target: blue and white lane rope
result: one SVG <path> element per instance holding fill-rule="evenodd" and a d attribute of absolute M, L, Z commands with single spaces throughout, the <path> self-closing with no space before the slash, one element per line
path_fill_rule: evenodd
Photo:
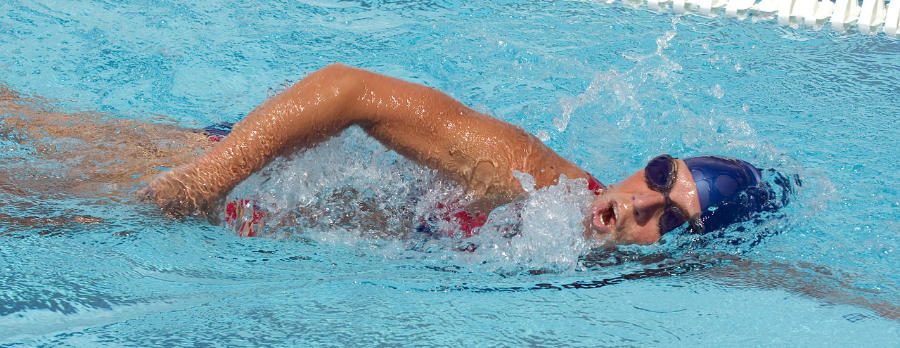
<path fill-rule="evenodd" d="M 756 19 L 769 19 L 776 18 L 779 25 L 802 25 L 818 30 L 828 22 L 833 30 L 843 32 L 855 26 L 860 33 L 875 34 L 882 31 L 888 36 L 896 38 L 900 35 L 900 0 L 892 0 L 886 3 L 884 0 L 856 0 L 773 0 L 621 0 L 626 4 L 634 6 L 645 4 L 649 8 L 662 11 L 671 10 L 677 13 L 695 13 L 708 16 L 723 15 L 744 19 L 751 15 Z M 616 0 L 599 0 L 598 2 L 612 3 Z"/>

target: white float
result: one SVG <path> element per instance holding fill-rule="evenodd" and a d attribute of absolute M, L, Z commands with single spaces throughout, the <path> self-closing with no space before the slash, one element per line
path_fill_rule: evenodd
<path fill-rule="evenodd" d="M 900 11 L 900 0 L 892 0 L 888 6 L 886 13 L 884 28 L 884 32 L 888 35 L 892 37 L 897 37 L 900 32 Z"/>
<path fill-rule="evenodd" d="M 696 5 L 702 13 L 708 16 L 713 16 L 713 10 L 725 7 L 729 0 L 693 0 L 692 3 Z"/>
<path fill-rule="evenodd" d="M 779 7 L 779 0 L 761 0 L 760 2 L 753 6 L 753 10 L 757 12 L 766 13 L 774 13 L 778 11 Z"/>
<path fill-rule="evenodd" d="M 754 6 L 756 0 L 730 0 L 726 6 L 726 14 L 733 17 L 737 17 L 742 18 L 746 16 L 746 12 Z"/>
<path fill-rule="evenodd" d="M 832 15 L 834 8 L 834 3 L 826 0 L 821 1 L 817 0 L 798 0 L 797 11 L 795 11 L 795 15 L 802 18 L 805 25 L 812 28 L 817 28 L 818 23 L 827 19 Z"/>
<path fill-rule="evenodd" d="M 825 21 L 830 20 L 832 29 L 843 32 L 850 25 L 856 23 L 859 32 L 875 34 L 883 27 L 883 32 L 891 37 L 900 37 L 900 0 L 889 0 L 886 5 L 885 0 L 862 0 L 862 5 L 856 0 L 776 0 L 622 0 L 623 3 L 633 6 L 639 6 L 645 3 L 649 8 L 661 11 L 666 9 L 666 4 L 671 3 L 672 10 L 677 13 L 693 12 L 712 17 L 724 10 L 726 15 L 743 19 L 753 13 L 753 22 L 776 18 L 779 25 L 788 25 L 800 23 L 817 30 L 821 28 Z M 611 3 L 616 0 L 592 0 L 599 2 Z"/>
<path fill-rule="evenodd" d="M 884 0 L 864 0 L 861 8 L 858 20 L 858 27 L 860 32 L 866 33 L 870 33 L 872 28 L 879 26 L 884 23 L 885 15 L 886 14 Z"/>
<path fill-rule="evenodd" d="M 834 10 L 831 19 L 832 29 L 839 31 L 845 31 L 845 26 L 854 22 L 858 19 L 860 11 L 858 0 L 837 0 L 834 6 Z"/>
<path fill-rule="evenodd" d="M 777 13 L 778 23 L 781 25 L 789 25 L 792 14 L 796 0 L 780 0 L 778 4 Z"/>
<path fill-rule="evenodd" d="M 671 0 L 647 0 L 647 5 L 652 9 L 658 10 L 662 10 L 664 8 L 664 4 L 669 2 Z"/>

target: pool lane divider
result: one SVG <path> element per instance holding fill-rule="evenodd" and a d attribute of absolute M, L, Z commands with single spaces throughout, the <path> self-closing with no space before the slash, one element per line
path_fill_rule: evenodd
<path fill-rule="evenodd" d="M 900 37 L 900 0 L 864 0 L 821 0 L 621 0 L 628 5 L 637 6 L 645 3 L 648 8 L 660 11 L 672 10 L 677 13 L 693 13 L 713 17 L 723 13 L 727 16 L 743 20 L 752 14 L 755 20 L 765 20 L 775 18 L 780 25 L 803 25 L 817 30 L 821 28 L 830 20 L 830 27 L 837 32 L 845 32 L 855 24 L 859 32 L 873 35 L 883 31 L 887 36 L 895 38 Z M 610 4 L 616 0 L 599 0 Z"/>

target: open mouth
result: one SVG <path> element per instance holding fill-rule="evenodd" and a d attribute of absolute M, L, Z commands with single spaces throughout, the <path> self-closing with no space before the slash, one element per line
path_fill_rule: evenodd
<path fill-rule="evenodd" d="M 601 231 L 608 233 L 613 231 L 615 229 L 618 215 L 617 212 L 617 203 L 614 201 L 609 201 L 595 207 L 593 223 L 594 227 Z"/>

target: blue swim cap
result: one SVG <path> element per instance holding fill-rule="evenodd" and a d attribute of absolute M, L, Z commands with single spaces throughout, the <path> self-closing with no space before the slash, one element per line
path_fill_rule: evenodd
<path fill-rule="evenodd" d="M 684 159 L 684 161 L 692 175 L 696 185 L 702 213 L 700 219 L 704 227 L 703 232 L 714 231 L 727 226 L 732 223 L 749 220 L 754 213 L 778 208 L 769 202 L 772 195 L 767 185 L 762 181 L 760 170 L 749 163 L 741 160 L 714 156 L 698 156 Z"/>

